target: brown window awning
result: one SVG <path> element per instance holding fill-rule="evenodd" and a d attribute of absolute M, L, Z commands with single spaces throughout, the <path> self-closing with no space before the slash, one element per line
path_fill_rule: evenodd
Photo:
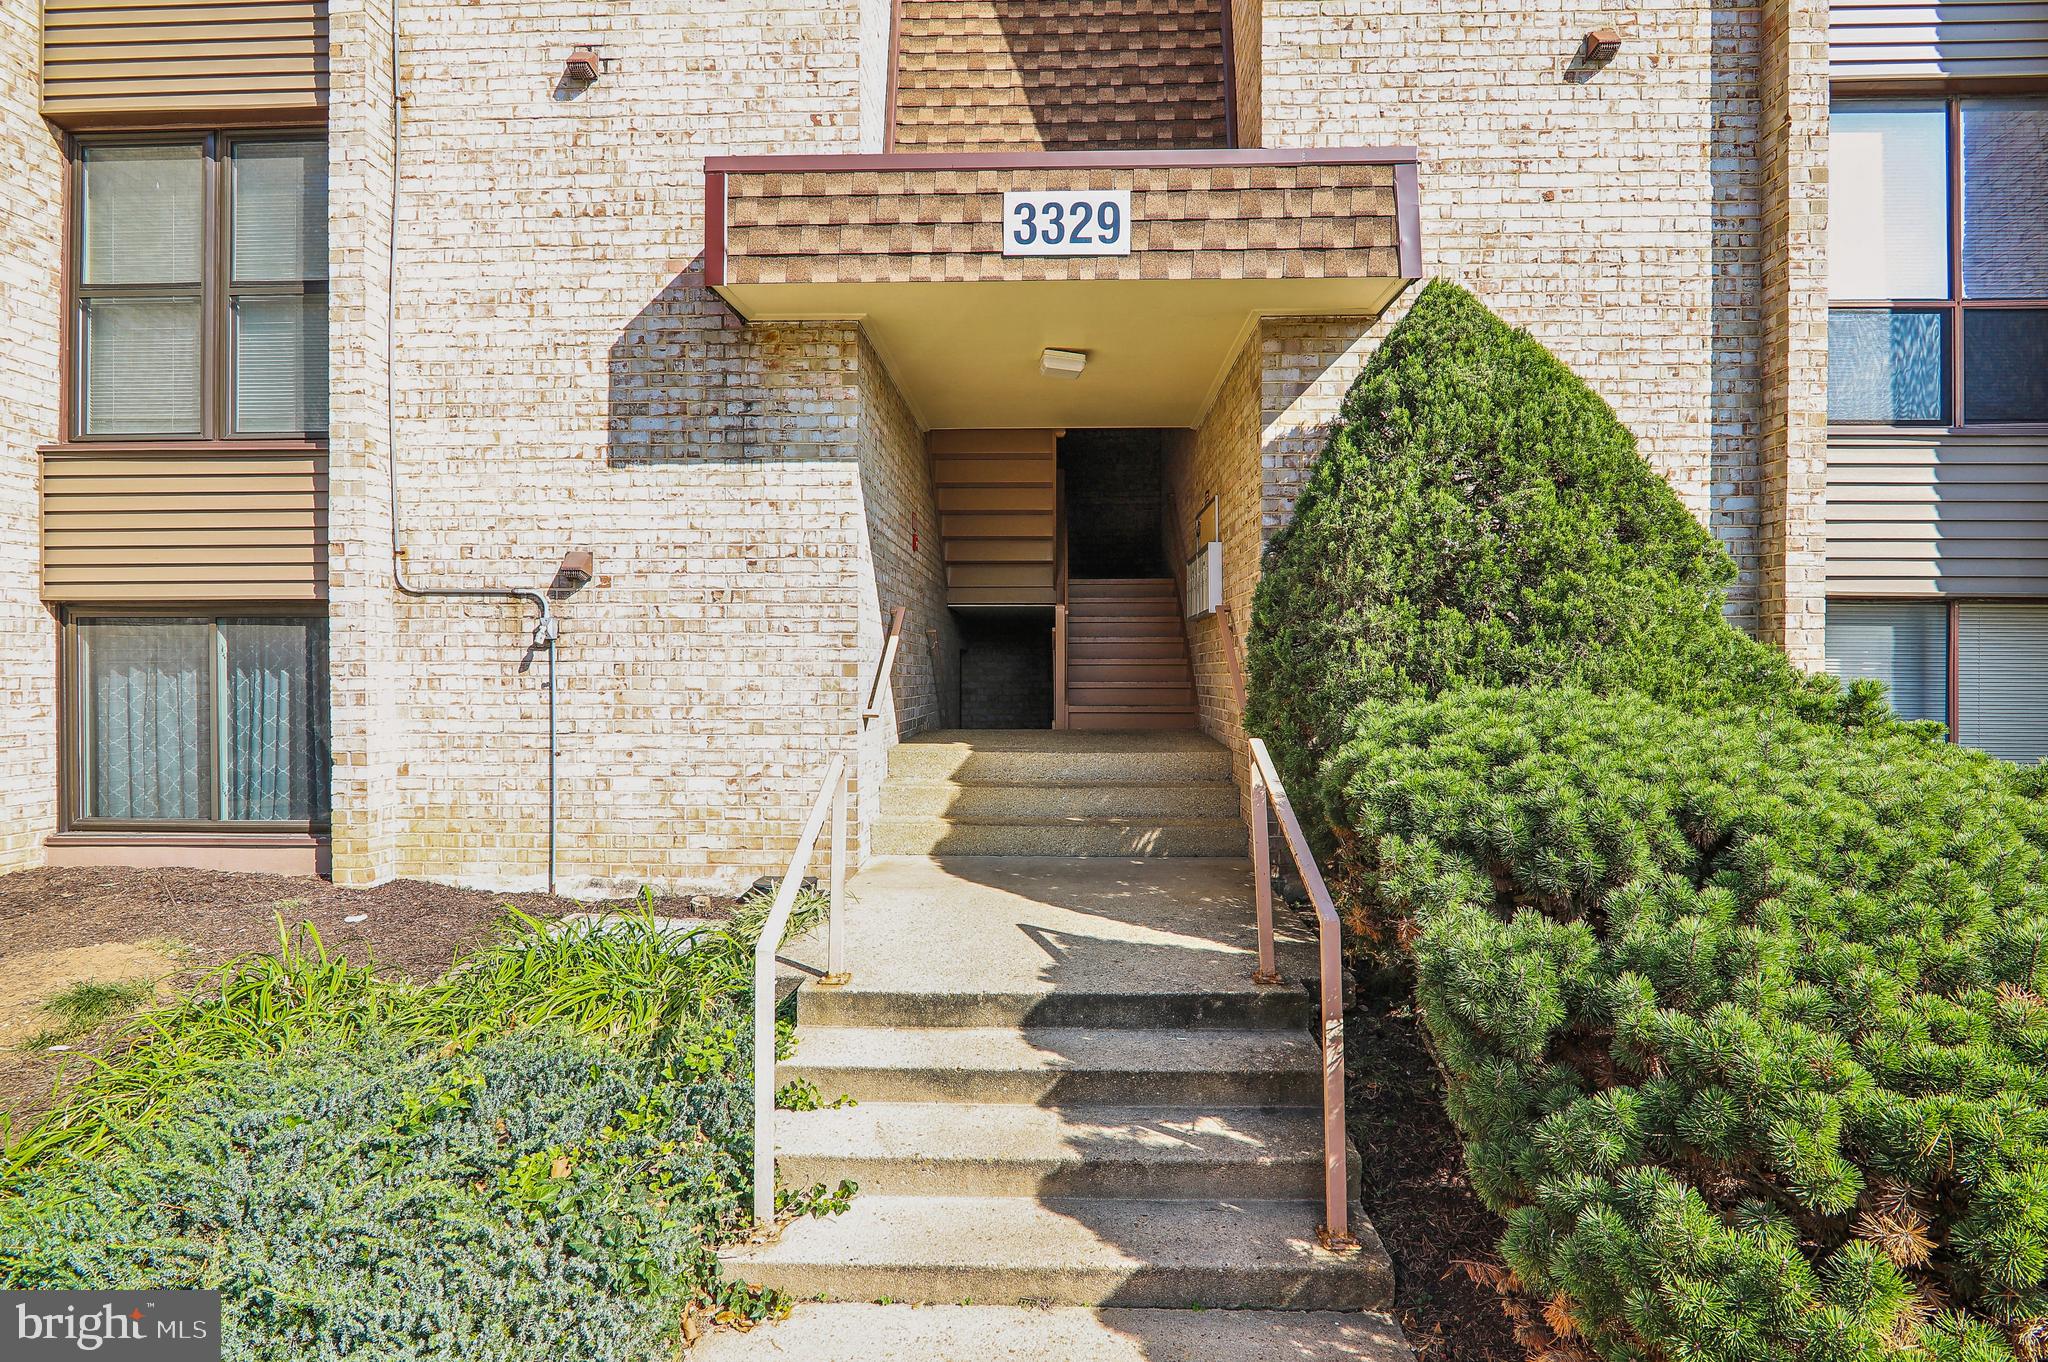
<path fill-rule="evenodd" d="M 748 321 L 859 320 L 927 426 L 1186 425 L 1195 423 L 1254 317 L 1280 315 L 1378 315 L 1421 271 L 1416 153 L 1410 147 L 1338 149 L 720 157 L 707 160 L 706 282 Z M 1073 191 L 1117 194 L 1121 252 L 1069 255 L 1005 254 L 1006 194 Z M 1079 381 L 1046 380 L 1038 360 L 1047 347 L 1087 352 L 1088 368 Z"/>

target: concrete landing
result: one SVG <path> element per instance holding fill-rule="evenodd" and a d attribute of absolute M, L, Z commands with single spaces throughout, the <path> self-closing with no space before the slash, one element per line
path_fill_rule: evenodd
<path fill-rule="evenodd" d="M 844 910 L 850 985 L 834 989 L 805 988 L 799 996 L 801 1026 L 1244 1026 L 1256 1020 L 1289 1027 L 1309 1025 L 1308 1001 L 1299 988 L 1267 989 L 1250 981 L 1258 950 L 1249 862 L 1235 859 L 967 857 L 878 857 L 849 882 L 850 903 Z M 1283 975 L 1293 983 L 1314 976 L 1316 946 L 1283 916 L 1276 926 L 1276 952 Z M 788 949 L 787 956 L 819 970 L 825 961 L 821 936 Z"/>
<path fill-rule="evenodd" d="M 800 1305 L 788 1320 L 744 1334 L 720 1331 L 709 1336 L 689 1355 L 692 1362 L 1080 1362 L 1412 1362 L 1398 1326 L 1385 1316 L 1365 1313 L 948 1306 L 918 1307 L 860 1304 Z"/>

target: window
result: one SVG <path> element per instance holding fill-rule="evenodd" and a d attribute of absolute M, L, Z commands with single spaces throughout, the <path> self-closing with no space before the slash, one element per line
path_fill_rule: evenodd
<path fill-rule="evenodd" d="M 1937 600 L 1916 602 L 1828 602 L 1825 641 L 1827 672 L 1847 680 L 1869 678 L 1884 682 L 1895 710 L 1908 719 L 1936 719 L 1950 724 L 1953 739 L 2009 760 L 2030 763 L 2048 757 L 2048 702 L 2044 702 L 2043 677 L 2048 677 L 2048 604 Z"/>
<path fill-rule="evenodd" d="M 1847 680 L 1869 678 L 1883 682 L 1893 708 L 1906 719 L 1949 721 L 1947 606 L 1940 602 L 1912 603 L 1829 602 L 1825 622 L 1826 667 L 1829 673 Z"/>
<path fill-rule="evenodd" d="M 72 255 L 75 298 L 73 432 L 78 438 L 212 439 L 322 436 L 327 425 L 326 148 L 321 138 L 218 134 L 169 139 L 84 142 L 76 160 L 77 239 Z"/>
<path fill-rule="evenodd" d="M 75 615 L 69 620 L 67 658 L 73 717 L 71 826 L 172 826 L 210 824 L 313 825 L 328 817 L 329 753 L 325 618 L 305 615 L 261 616 L 109 615 Z"/>
<path fill-rule="evenodd" d="M 2048 96 L 1837 101 L 1831 112 L 1830 221 L 1829 420 L 1840 425 L 2008 426 L 2048 423 Z"/>

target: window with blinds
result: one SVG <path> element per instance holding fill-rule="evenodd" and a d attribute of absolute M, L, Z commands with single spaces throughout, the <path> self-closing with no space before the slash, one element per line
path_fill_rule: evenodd
<path fill-rule="evenodd" d="M 77 166 L 78 233 L 73 270 L 76 297 L 74 434 L 81 439 L 319 437 L 327 428 L 327 151 L 321 136 L 225 133 L 144 140 L 91 140 L 81 146 Z"/>
<path fill-rule="evenodd" d="M 1957 607 L 1959 689 L 1958 740 L 2008 760 L 2033 764 L 2048 755 L 2048 605 L 1965 602 Z"/>
<path fill-rule="evenodd" d="M 1948 637 L 1946 604 L 1938 602 L 1904 603 L 1837 602 L 1828 603 L 1825 624 L 1826 670 L 1844 680 L 1874 679 L 1883 683 L 1894 710 L 1903 718 L 1948 721 Z"/>

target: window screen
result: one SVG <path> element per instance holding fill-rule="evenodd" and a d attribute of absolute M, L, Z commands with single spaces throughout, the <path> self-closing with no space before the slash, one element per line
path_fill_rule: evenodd
<path fill-rule="evenodd" d="M 1965 603 L 1958 607 L 1958 653 L 1960 704 L 1957 740 L 2011 761 L 2033 763 L 2048 754 L 2048 605 Z"/>
<path fill-rule="evenodd" d="M 1826 670 L 1844 680 L 1873 679 L 1883 682 L 1894 710 L 1904 718 L 1948 721 L 1947 608 L 1940 602 L 1902 603 L 1830 602 L 1827 606 L 1825 628 Z"/>

